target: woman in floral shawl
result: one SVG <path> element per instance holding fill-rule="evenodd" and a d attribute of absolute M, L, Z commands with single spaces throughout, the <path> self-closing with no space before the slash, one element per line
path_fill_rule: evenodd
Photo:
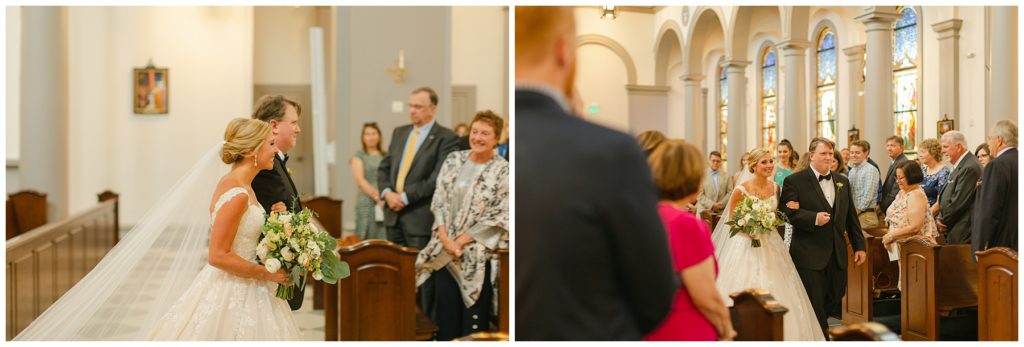
<path fill-rule="evenodd" d="M 495 153 L 503 123 L 502 119 L 490 110 L 477 113 L 472 121 L 469 135 L 471 150 L 452 152 L 444 162 L 437 178 L 437 184 L 431 206 L 434 217 L 432 238 L 419 254 L 416 263 L 417 287 L 435 275 L 435 318 L 439 328 L 437 334 L 438 340 L 450 340 L 488 329 L 491 304 L 495 295 L 494 284 L 498 274 L 496 251 L 503 240 L 507 240 L 508 228 L 508 161 Z"/>

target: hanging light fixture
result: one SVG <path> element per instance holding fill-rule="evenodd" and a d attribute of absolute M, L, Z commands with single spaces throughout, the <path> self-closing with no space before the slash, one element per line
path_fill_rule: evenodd
<path fill-rule="evenodd" d="M 601 18 L 604 19 L 608 19 L 612 20 L 616 19 L 618 10 L 616 6 L 601 6 Z"/>

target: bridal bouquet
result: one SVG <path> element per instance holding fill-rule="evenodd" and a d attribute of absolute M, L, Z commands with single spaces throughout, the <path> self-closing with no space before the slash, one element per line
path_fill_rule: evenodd
<path fill-rule="evenodd" d="M 283 267 L 288 274 L 287 284 L 279 285 L 276 293 L 277 297 L 288 300 L 294 297 L 294 292 L 300 280 L 308 273 L 312 273 L 313 278 L 334 285 L 338 280 L 349 276 L 348 264 L 339 260 L 335 252 L 336 239 L 326 232 L 316 229 L 310 221 L 313 212 L 307 208 L 299 212 L 272 212 L 262 228 L 263 236 L 256 249 L 257 256 L 269 272 L 274 273 Z"/>
<path fill-rule="evenodd" d="M 767 200 L 754 199 L 747 197 L 736 205 L 732 211 L 730 219 L 726 224 L 730 226 L 730 237 L 734 236 L 738 233 L 744 233 L 752 236 L 751 247 L 761 247 L 761 243 L 757 236 L 761 234 L 767 234 L 772 232 L 776 232 L 777 227 L 789 221 L 782 212 L 778 210 L 776 205 Z"/>

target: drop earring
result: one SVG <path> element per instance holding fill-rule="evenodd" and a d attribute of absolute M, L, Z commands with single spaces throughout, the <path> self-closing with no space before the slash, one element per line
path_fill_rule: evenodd
<path fill-rule="evenodd" d="M 254 168 L 259 166 L 258 165 L 258 164 L 256 156 L 254 154 Z"/>

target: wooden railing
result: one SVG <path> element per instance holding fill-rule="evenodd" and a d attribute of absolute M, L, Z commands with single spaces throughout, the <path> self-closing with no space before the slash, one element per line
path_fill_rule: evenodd
<path fill-rule="evenodd" d="M 7 283 L 7 340 L 12 339 L 89 272 L 118 241 L 117 194 L 106 192 L 100 195 L 100 204 L 63 220 L 46 224 L 8 240 L 6 244 Z"/>

